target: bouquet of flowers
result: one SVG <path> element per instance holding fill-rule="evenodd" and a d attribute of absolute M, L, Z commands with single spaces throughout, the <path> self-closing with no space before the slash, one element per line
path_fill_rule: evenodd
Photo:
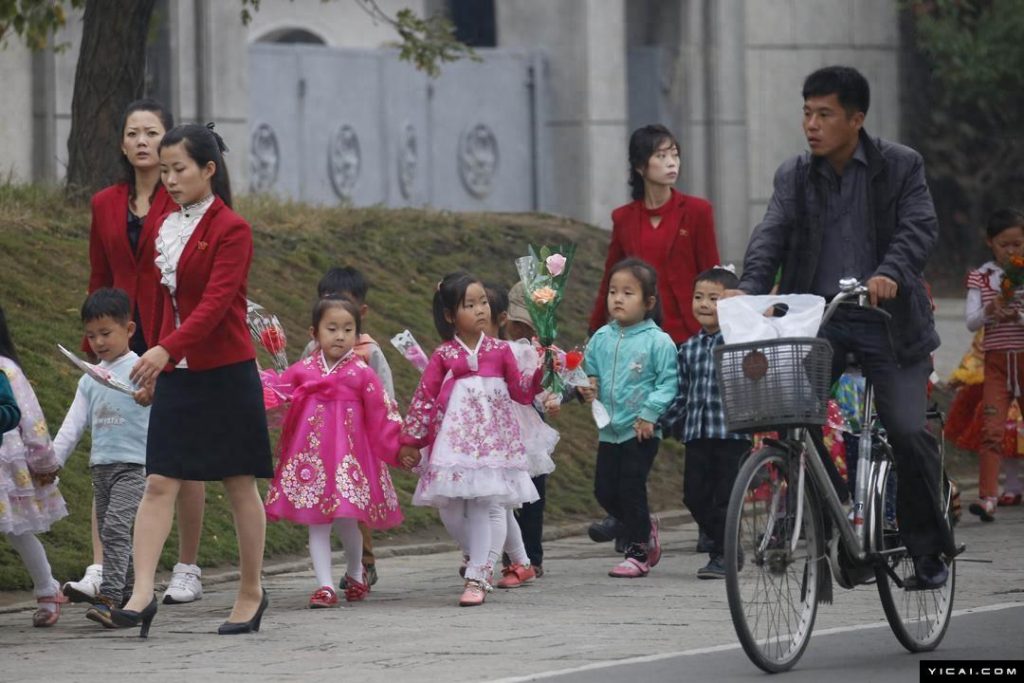
<path fill-rule="evenodd" d="M 516 260 L 516 267 L 524 287 L 525 303 L 540 343 L 545 349 L 543 364 L 544 370 L 542 385 L 548 391 L 558 394 L 562 392 L 565 382 L 556 365 L 556 353 L 552 346 L 557 336 L 556 310 L 561 302 L 576 248 L 574 244 L 552 247 L 542 246 L 539 251 L 530 245 L 529 254 Z"/>
<path fill-rule="evenodd" d="M 429 360 L 426 354 L 410 331 L 406 329 L 400 333 L 391 338 L 392 345 L 411 363 L 422 373 L 427 367 Z"/>
<path fill-rule="evenodd" d="M 285 352 L 287 340 L 284 330 L 276 315 L 270 313 L 260 305 L 247 299 L 247 322 L 253 341 L 261 346 L 270 354 L 275 368 L 279 371 L 283 371 L 289 366 Z"/>
<path fill-rule="evenodd" d="M 1005 267 L 1003 276 L 1000 285 L 1001 294 L 1004 302 L 1009 302 L 1013 300 L 1015 295 L 1016 290 L 1024 284 L 1024 257 L 1020 256 L 1012 256 L 1009 263 Z"/>

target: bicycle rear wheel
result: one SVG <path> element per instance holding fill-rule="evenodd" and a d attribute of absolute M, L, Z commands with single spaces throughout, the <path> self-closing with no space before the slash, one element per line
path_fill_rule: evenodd
<path fill-rule="evenodd" d="M 943 639 L 951 618 L 955 589 L 956 567 L 955 559 L 950 561 L 948 580 L 943 587 L 933 590 L 906 590 L 900 585 L 915 574 L 913 562 L 902 543 L 895 515 L 879 510 L 875 514 L 882 528 L 881 534 L 882 550 L 893 551 L 885 555 L 885 565 L 876 566 L 877 587 L 887 620 L 899 642 L 910 652 L 924 652 L 934 650 Z M 952 495 L 948 480 L 945 485 L 946 495 L 945 499 L 947 523 L 952 524 L 950 515 Z M 883 495 L 878 497 L 883 506 L 885 499 L 884 490 L 894 485 L 895 477 L 889 477 L 883 486 Z M 892 573 L 899 578 L 899 583 L 893 579 Z"/>
<path fill-rule="evenodd" d="M 753 452 L 742 465 L 731 493 L 725 529 L 725 556 L 727 596 L 734 627 L 745 652 L 755 665 L 767 672 L 781 672 L 791 668 L 803 653 L 810 638 L 816 615 L 820 572 L 825 570 L 819 562 L 824 547 L 821 520 L 813 503 L 813 488 L 805 480 L 803 495 L 798 492 L 796 460 L 783 450 L 769 447 Z"/>

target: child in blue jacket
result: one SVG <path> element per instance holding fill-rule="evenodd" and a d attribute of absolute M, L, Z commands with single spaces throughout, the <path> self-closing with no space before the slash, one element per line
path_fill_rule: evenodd
<path fill-rule="evenodd" d="M 657 326 L 660 315 L 656 271 L 639 259 L 625 259 L 611 268 L 606 299 L 610 322 L 595 333 L 586 347 L 585 366 L 592 387 L 579 390 L 588 403 L 597 398 L 604 404 L 611 421 L 600 429 L 595 479 L 595 496 L 604 509 L 623 524 L 626 544 L 624 560 L 609 572 L 612 577 L 632 578 L 646 576 L 661 557 L 656 522 L 649 514 L 646 481 L 662 436 L 656 424 L 677 394 L 677 348 L 670 337 Z"/>

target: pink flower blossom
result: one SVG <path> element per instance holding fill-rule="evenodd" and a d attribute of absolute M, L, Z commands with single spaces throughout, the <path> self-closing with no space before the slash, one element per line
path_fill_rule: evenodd
<path fill-rule="evenodd" d="M 546 258 L 545 262 L 547 269 L 551 276 L 556 277 L 562 273 L 564 269 L 566 261 L 566 257 L 558 253 L 554 253 Z"/>

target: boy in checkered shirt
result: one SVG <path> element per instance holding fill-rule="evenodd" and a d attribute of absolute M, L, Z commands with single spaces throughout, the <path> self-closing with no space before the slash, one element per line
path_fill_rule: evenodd
<path fill-rule="evenodd" d="M 727 432 L 720 391 L 714 365 L 714 348 L 723 343 L 718 319 L 717 304 L 725 290 L 738 288 L 738 279 L 730 269 L 716 267 L 697 275 L 692 302 L 694 316 L 703 328 L 699 333 L 680 345 L 678 354 L 679 386 L 677 397 L 661 419 L 664 430 L 685 444 L 684 502 L 698 524 L 710 537 L 709 563 L 696 573 L 700 579 L 724 578 L 724 526 L 731 489 L 737 475 L 740 458 L 752 445 L 745 435 Z"/>

